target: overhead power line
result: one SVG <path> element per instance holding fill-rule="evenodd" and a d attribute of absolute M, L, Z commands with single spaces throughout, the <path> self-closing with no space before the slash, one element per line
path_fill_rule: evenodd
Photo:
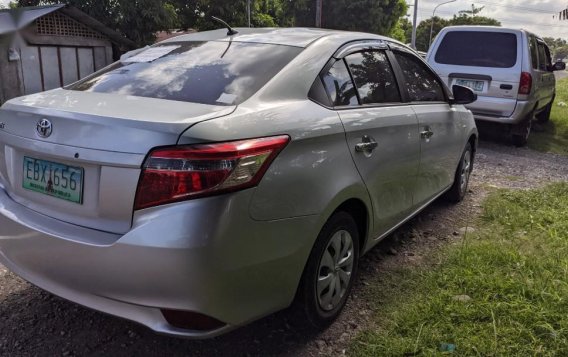
<path fill-rule="evenodd" d="M 499 21 L 511 22 L 514 23 L 530 25 L 549 27 L 560 28 L 568 30 L 568 27 L 565 25 L 560 25 L 544 24 L 536 22 L 532 22 L 516 19 L 507 18 L 501 17 L 496 17 L 495 19 Z M 440 14 L 451 15 L 456 15 L 456 13 L 455 12 L 447 11 L 438 11 L 436 12 Z M 418 11 L 422 13 L 422 14 L 426 14 L 430 16 L 427 17 L 430 18 L 432 11 L 433 10 L 427 10 L 423 9 Z"/>
<path fill-rule="evenodd" d="M 474 3 L 484 5 L 494 6 L 517 10 L 530 12 L 534 12 L 550 14 L 556 14 L 560 11 L 552 10 L 548 10 L 540 8 L 523 6 L 502 4 L 489 1 L 481 0 L 475 0 Z"/>

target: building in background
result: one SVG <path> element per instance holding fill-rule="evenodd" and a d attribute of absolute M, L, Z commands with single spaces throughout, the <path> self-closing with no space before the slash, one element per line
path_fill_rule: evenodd
<path fill-rule="evenodd" d="M 15 97 L 61 87 L 76 81 L 111 63 L 120 56 L 120 53 L 134 48 L 134 43 L 73 6 L 55 5 L 4 10 L 0 10 L 0 104 Z"/>

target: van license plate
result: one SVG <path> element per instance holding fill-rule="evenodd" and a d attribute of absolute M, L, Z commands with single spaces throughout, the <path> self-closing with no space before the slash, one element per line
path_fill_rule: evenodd
<path fill-rule="evenodd" d="M 461 79 L 457 79 L 455 83 L 455 84 L 471 88 L 473 90 L 479 92 L 483 91 L 484 87 L 484 82 L 482 81 L 468 80 Z"/>
<path fill-rule="evenodd" d="M 23 164 L 23 188 L 71 202 L 82 204 L 83 192 L 83 185 L 84 169 L 79 167 L 74 167 L 63 164 L 28 157 L 24 157 Z"/>

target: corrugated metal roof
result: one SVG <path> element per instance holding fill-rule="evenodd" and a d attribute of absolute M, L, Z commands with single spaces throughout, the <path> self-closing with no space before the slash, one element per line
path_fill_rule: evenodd
<path fill-rule="evenodd" d="M 3 34 L 15 31 L 21 29 L 30 24 L 37 19 L 41 17 L 65 7 L 65 5 L 54 5 L 50 6 L 26 7 L 12 9 L 0 10 L 0 34 Z M 9 22 L 11 26 L 3 26 L 4 19 L 7 23 Z"/>
<path fill-rule="evenodd" d="M 60 11 L 66 15 L 81 23 L 106 36 L 112 41 L 118 44 L 124 45 L 128 48 L 132 48 L 136 47 L 133 41 L 126 38 L 119 33 L 115 31 L 73 6 L 61 5 L 51 5 L 49 6 L 25 7 L 13 9 L 8 9 L 0 10 L 0 35 L 16 31 L 24 28 L 32 23 L 39 18 L 56 11 Z"/>
<path fill-rule="evenodd" d="M 16 26 L 15 22 L 14 22 L 11 14 L 7 12 L 0 12 L 0 35 L 11 32 L 15 31 L 17 27 Z"/>

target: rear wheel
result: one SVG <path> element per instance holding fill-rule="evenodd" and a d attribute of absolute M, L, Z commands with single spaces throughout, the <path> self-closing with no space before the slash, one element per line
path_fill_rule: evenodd
<path fill-rule="evenodd" d="M 326 327 L 336 319 L 344 307 L 353 284 L 357 272 L 359 253 L 359 236 L 357 226 L 352 216 L 345 212 L 336 212 L 328 221 L 322 229 L 311 252 L 299 289 L 298 301 L 301 306 L 303 314 L 315 327 L 320 328 Z"/>
<path fill-rule="evenodd" d="M 514 145 L 518 147 L 522 147 L 526 145 L 528 141 L 530 135 L 532 124 L 532 114 L 529 119 L 523 122 L 518 124 L 513 128 L 512 139 Z"/>
<path fill-rule="evenodd" d="M 467 192 L 470 177 L 473 167 L 473 152 L 472 148 L 471 143 L 468 143 L 465 148 L 461 158 L 460 162 L 456 171 L 453 185 L 447 193 L 446 196 L 449 201 L 456 203 L 462 201 L 465 196 Z"/>
<path fill-rule="evenodd" d="M 539 123 L 545 123 L 549 121 L 551 113 L 554 100 L 554 97 L 548 105 L 547 105 L 543 111 L 536 115 L 536 117 Z"/>

